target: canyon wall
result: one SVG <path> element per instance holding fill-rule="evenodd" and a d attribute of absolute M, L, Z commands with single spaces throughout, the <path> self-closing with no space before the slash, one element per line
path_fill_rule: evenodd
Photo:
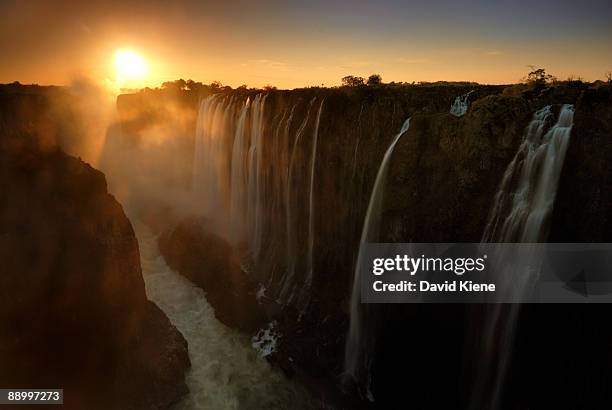
<path fill-rule="evenodd" d="M 108 192 L 104 175 L 79 159 L 69 156 L 60 150 L 62 125 L 55 121 L 48 96 L 40 93 L 0 93 L 0 188 L 3 198 L 0 202 L 0 317 L 3 329 L 0 335 L 0 385 L 16 388 L 64 388 L 64 407 L 74 409 L 99 409 L 118 408 L 135 409 L 168 408 L 188 392 L 183 376 L 189 365 L 186 342 L 160 309 L 146 298 L 140 263 L 138 244 L 131 225 L 119 203 Z"/>
<path fill-rule="evenodd" d="M 480 242 L 500 182 L 521 141 L 524 130 L 534 112 L 549 104 L 556 113 L 563 104 L 575 104 L 575 122 L 550 224 L 550 241 L 608 241 L 610 233 L 610 138 L 611 134 L 609 85 L 563 84 L 538 91 L 517 92 L 515 88 L 466 86 L 367 87 L 260 92 L 244 90 L 201 96 L 209 104 L 190 125 L 203 128 L 177 154 L 198 173 L 209 172 L 218 177 L 221 212 L 205 212 L 206 202 L 195 195 L 194 179 L 184 176 L 185 197 L 192 195 L 192 207 L 178 212 L 159 212 L 152 222 L 166 228 L 164 247 L 190 254 L 189 241 L 180 239 L 180 232 L 194 232 L 176 225 L 185 213 L 200 219 L 192 224 L 211 230 L 240 256 L 244 282 L 251 293 L 242 302 L 253 304 L 254 294 L 270 320 L 278 320 L 279 349 L 269 358 L 285 370 L 315 384 L 318 379 L 337 385 L 341 376 L 355 259 L 368 202 L 382 156 L 406 119 L 411 118 L 410 127 L 395 146 L 384 187 L 379 240 L 409 242 Z M 428 305 L 376 307 L 371 332 L 376 335 L 376 358 L 371 370 L 373 395 L 381 408 L 407 386 L 421 393 L 412 402 L 419 408 L 436 408 L 472 404 L 471 389 L 476 368 L 469 358 L 477 346 L 482 306 Z M 555 402 L 579 403 L 578 397 L 593 393 L 593 404 L 605 397 L 610 381 L 604 371 L 611 357 L 604 345 L 612 340 L 605 324 L 610 315 L 606 307 L 580 307 L 528 306 L 523 309 L 517 333 L 517 351 L 511 368 L 505 401 L 510 406 L 539 402 L 556 385 L 565 386 Z M 232 163 L 236 160 L 258 177 L 244 182 L 249 203 L 259 211 L 246 210 L 244 234 L 240 241 L 223 231 L 224 218 L 218 218 L 232 203 Z M 591 354 L 602 357 L 602 364 L 594 368 L 595 393 L 584 379 L 563 376 L 553 358 L 567 354 L 576 358 L 584 346 L 581 337 L 604 328 Z M 175 253 L 165 255 L 185 276 L 205 278 L 201 287 L 219 267 L 205 258 L 196 268 L 181 268 Z M 213 146 L 222 158 L 221 173 L 206 162 L 194 161 L 196 148 Z M 457 117 L 448 112 L 455 98 L 472 90 L 466 115 Z M 122 138 L 145 138 L 155 119 Z M 232 151 L 239 134 L 246 148 L 240 157 Z M 140 96 L 125 96 L 122 104 L 138 108 Z M 535 324 L 539 323 L 538 337 L 547 342 L 529 343 Z M 533 387 L 535 378 L 518 379 L 519 374 L 538 375 L 540 390 Z M 230 292 L 217 288 L 211 299 L 221 299 Z M 198 239 L 190 251 L 202 253 L 206 248 Z M 575 359 L 576 369 L 586 363 Z M 241 120 L 247 131 L 240 131 Z"/>

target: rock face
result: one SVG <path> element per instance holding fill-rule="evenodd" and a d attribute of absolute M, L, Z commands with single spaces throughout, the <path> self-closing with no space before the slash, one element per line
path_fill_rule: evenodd
<path fill-rule="evenodd" d="M 608 86 L 584 91 L 578 99 L 574 125 L 562 174 L 556 203 L 551 222 L 551 242 L 612 242 L 612 167 L 610 163 L 612 156 L 612 88 Z"/>
<path fill-rule="evenodd" d="M 53 132 L 41 135 L 41 130 L 53 130 L 44 123 L 45 100 L 41 96 L 13 96 L 2 99 L 2 125 L 0 131 L 0 261 L 0 321 L 2 328 L 0 335 L 0 386 L 20 388 L 64 388 L 64 407 L 78 409 L 166 409 L 187 393 L 183 374 L 189 366 L 186 341 L 157 307 L 146 299 L 140 264 L 138 245 L 134 232 L 120 205 L 107 191 L 104 175 L 78 159 L 66 155 L 53 144 Z"/>
<path fill-rule="evenodd" d="M 221 237 L 208 231 L 204 222 L 194 218 L 190 218 L 164 231 L 158 241 L 160 251 L 169 266 L 205 290 L 207 299 L 215 310 L 215 316 L 224 324 L 248 332 L 252 332 L 260 328 L 265 322 L 265 317 L 263 309 L 256 299 L 256 289 L 240 266 L 240 260 L 232 247 Z"/>
<path fill-rule="evenodd" d="M 492 200 L 506 167 L 515 153 L 525 126 L 534 111 L 548 104 L 574 103 L 576 108 L 575 121 L 550 226 L 549 242 L 610 242 L 612 199 L 610 187 L 612 130 L 610 87 L 579 90 L 560 88 L 538 98 L 491 96 L 475 102 L 468 114 L 458 121 L 445 115 L 415 117 L 413 125 L 397 147 L 389 178 L 384 215 L 383 241 L 446 242 L 480 242 Z M 612 402 L 610 377 L 612 332 L 607 324 L 612 316 L 612 310 L 606 305 L 523 305 L 520 310 L 502 401 L 502 408 L 605 408 Z M 392 405 L 394 393 L 408 386 L 420 393 L 411 402 L 418 408 L 467 408 L 474 403 L 471 395 L 477 364 L 470 362 L 471 353 L 480 351 L 477 344 L 480 339 L 477 323 L 482 312 L 482 306 L 452 305 L 383 306 L 376 312 L 382 325 L 377 327 L 376 363 L 373 368 L 373 392 L 379 406 Z M 411 368 L 397 379 L 398 370 Z"/>
<path fill-rule="evenodd" d="M 385 240 L 401 242 L 461 242 L 477 242 L 481 239 L 491 200 L 494 196 L 507 165 L 514 155 L 521 139 L 524 127 L 532 112 L 526 101 L 520 98 L 495 95 L 476 101 L 464 118 L 458 119 L 446 114 L 429 115 L 418 114 L 413 117 L 410 128 L 398 144 L 390 169 L 385 198 L 386 205 L 383 215 Z"/>

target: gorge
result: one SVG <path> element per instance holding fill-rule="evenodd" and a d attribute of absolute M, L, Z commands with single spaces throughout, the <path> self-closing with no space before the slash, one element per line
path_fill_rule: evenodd
<path fill-rule="evenodd" d="M 93 204 L 108 203 L 115 216 L 96 225 L 83 216 L 48 229 L 73 229 L 107 235 L 95 240 L 116 253 L 125 245 L 130 273 L 128 297 L 117 301 L 118 316 L 129 322 L 125 309 L 155 317 L 134 321 L 145 328 L 156 322 L 156 346 L 173 360 L 163 375 L 175 388 L 160 400 L 159 408 L 262 408 L 390 408 L 398 391 L 415 389 L 410 404 L 417 408 L 521 408 L 543 402 L 564 407 L 609 401 L 612 328 L 608 324 L 612 311 L 605 305 L 508 307 L 499 312 L 480 305 L 363 305 L 356 291 L 360 245 L 365 242 L 467 242 L 522 241 L 611 242 L 612 226 L 612 90 L 609 84 L 561 84 L 538 90 L 498 86 L 448 84 L 294 89 L 290 90 L 207 89 L 198 91 L 159 89 L 118 96 L 115 121 L 108 128 L 96 167 L 102 169 L 117 203 L 107 194 L 103 175 L 68 155 L 56 152 L 56 145 L 77 156 L 78 129 L 71 135 L 57 112 L 47 113 L 54 100 L 38 91 L 3 92 L 2 138 L 4 187 L 24 171 L 13 148 L 25 136 L 11 132 L 21 120 L 38 143 L 47 135 L 60 135 L 52 154 L 33 148 L 23 157 L 38 164 L 54 161 L 80 175 L 94 175 L 92 182 L 73 183 L 72 174 L 53 177 L 70 183 L 68 188 L 52 185 L 44 198 L 64 210 L 53 190 L 92 196 L 91 219 L 105 213 Z M 277 346 L 263 359 L 250 347 L 250 338 L 265 328 Z M 24 207 L 37 216 L 36 200 L 4 203 L 6 216 Z M 16 241 L 22 225 L 14 217 L 2 236 L 4 242 Z M 51 172 L 46 169 L 32 182 L 24 181 L 20 189 L 44 187 Z M 13 322 L 21 319 L 3 303 L 2 316 Z M 11 344 L 2 339 L 2 358 L 8 357 Z M 573 372 L 564 371 L 558 358 L 566 358 Z M 22 107 L 24 113 L 15 116 L 7 107 Z M 1 275 L 16 280 L 9 272 L 22 269 L 16 265 Z M 105 306 L 105 296 L 91 301 Z M 41 119 L 26 118 L 42 111 Z M 118 320 L 118 330 L 130 327 Z"/>

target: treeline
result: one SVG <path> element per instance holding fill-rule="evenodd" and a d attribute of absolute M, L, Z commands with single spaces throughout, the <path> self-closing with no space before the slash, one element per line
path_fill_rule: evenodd
<path fill-rule="evenodd" d="M 245 84 L 235 88 L 228 85 L 224 85 L 219 81 L 214 81 L 208 84 L 192 80 L 177 79 L 179 80 L 169 81 L 162 83 L 161 87 L 151 88 L 147 87 L 142 90 L 147 91 L 157 90 L 180 91 L 192 91 L 197 92 L 201 91 L 214 92 L 237 90 L 252 91 L 258 90 L 269 91 L 275 90 L 278 88 L 270 84 L 260 88 L 256 87 L 250 87 Z M 341 78 L 341 85 L 329 88 L 348 87 L 361 87 L 402 86 L 420 86 L 437 85 L 442 86 L 455 85 L 457 86 L 478 85 L 474 82 L 451 82 L 447 81 L 427 82 L 423 81 L 417 82 L 394 82 L 384 83 L 380 74 L 373 74 L 366 78 L 358 76 L 350 75 Z"/>
<path fill-rule="evenodd" d="M 219 81 L 214 81 L 209 84 L 195 81 L 191 79 L 186 80 L 182 79 L 177 80 L 164 82 L 160 87 L 153 88 L 145 87 L 144 90 L 158 90 L 181 91 L 192 91 L 196 92 L 203 91 L 227 91 L 234 90 L 230 85 L 224 85 Z M 271 85 L 267 85 L 261 88 L 250 88 L 245 84 L 235 88 L 235 90 L 260 90 L 262 89 L 266 91 L 276 90 L 277 88 Z"/>
<path fill-rule="evenodd" d="M 341 78 L 341 87 L 366 87 L 389 86 L 426 86 L 435 85 L 446 86 L 453 85 L 458 86 L 477 85 L 479 84 L 474 82 L 456 81 L 455 82 L 449 81 L 428 82 L 424 81 L 414 82 L 397 82 L 393 81 L 388 83 L 384 83 L 380 74 L 371 74 L 367 79 L 359 76 L 349 75 Z"/>
<path fill-rule="evenodd" d="M 361 87 L 394 87 L 417 86 L 476 86 L 480 84 L 475 82 L 463 81 L 444 81 L 426 82 L 428 81 L 397 82 L 393 81 L 388 83 L 384 83 L 381 74 L 372 74 L 366 78 L 359 76 L 351 75 L 347 75 L 341 78 L 341 85 L 330 88 Z M 278 88 L 270 84 L 260 88 L 254 87 L 250 87 L 245 84 L 233 89 L 230 85 L 224 85 L 219 81 L 214 81 L 208 84 L 192 80 L 177 79 L 179 80 L 169 81 L 162 83 L 161 87 L 152 88 L 146 87 L 143 91 L 161 90 L 174 91 L 215 92 L 236 90 L 253 91 L 272 91 Z M 565 80 L 560 80 L 556 77 L 546 72 L 545 68 L 538 68 L 534 66 L 529 66 L 531 71 L 516 84 L 510 86 L 522 89 L 526 87 L 537 90 L 541 90 L 551 86 L 560 85 L 578 86 L 585 83 L 581 77 L 575 76 L 570 76 Z M 612 71 L 605 73 L 606 83 L 612 84 Z M 604 81 L 598 80 L 592 84 L 604 83 Z"/>

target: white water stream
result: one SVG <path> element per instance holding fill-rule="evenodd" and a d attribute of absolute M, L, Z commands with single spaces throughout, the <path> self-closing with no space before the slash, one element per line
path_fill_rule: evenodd
<path fill-rule="evenodd" d="M 148 298 L 158 305 L 187 340 L 189 347 L 189 355 L 192 367 L 188 372 L 186 379 L 190 392 L 184 400 L 176 406 L 177 410 L 210 410 L 293 409 L 308 409 L 317 407 L 306 389 L 287 379 L 258 354 L 247 336 L 225 326 L 215 318 L 213 309 L 206 300 L 204 291 L 170 269 L 159 252 L 156 238 L 144 224 L 134 223 L 140 247 L 142 269 Z"/>

